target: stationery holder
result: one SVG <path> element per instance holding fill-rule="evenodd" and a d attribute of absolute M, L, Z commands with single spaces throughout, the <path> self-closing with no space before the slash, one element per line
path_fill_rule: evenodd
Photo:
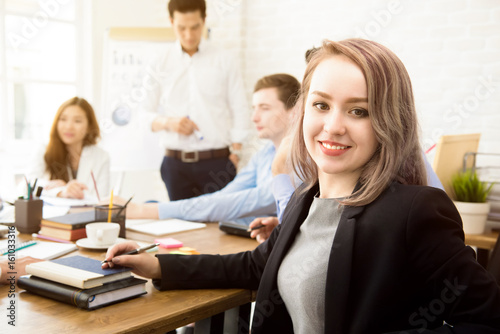
<path fill-rule="evenodd" d="M 43 213 L 43 200 L 39 199 L 25 200 L 27 199 L 19 199 L 15 201 L 15 226 L 17 230 L 21 233 L 27 233 L 29 234 L 38 232 L 40 228 L 40 224 L 42 219 Z"/>
<path fill-rule="evenodd" d="M 118 223 L 120 226 L 119 238 L 126 238 L 126 227 L 125 223 L 126 217 L 126 207 L 119 205 L 115 205 L 110 209 L 108 205 L 96 205 L 95 208 L 95 222 L 107 222 L 109 215 L 110 210 L 111 212 L 111 222 Z"/>

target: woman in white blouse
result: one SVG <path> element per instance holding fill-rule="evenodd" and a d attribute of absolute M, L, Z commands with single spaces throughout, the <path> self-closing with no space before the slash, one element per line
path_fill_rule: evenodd
<path fill-rule="evenodd" d="M 50 140 L 44 152 L 40 151 L 34 159 L 32 171 L 29 178 L 39 178 L 39 184 L 44 186 L 42 195 L 46 196 L 82 199 L 87 196 L 97 196 L 92 177 L 93 173 L 99 194 L 105 196 L 109 190 L 109 168 L 110 162 L 108 153 L 96 145 L 100 135 L 99 126 L 93 108 L 84 98 L 74 97 L 64 102 L 59 108 L 54 119 L 50 133 Z"/>

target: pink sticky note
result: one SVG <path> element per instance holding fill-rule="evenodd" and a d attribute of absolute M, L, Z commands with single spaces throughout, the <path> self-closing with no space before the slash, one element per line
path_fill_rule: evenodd
<path fill-rule="evenodd" d="M 170 237 L 168 238 L 159 238 L 154 240 L 155 243 L 159 243 L 160 244 L 159 247 L 166 248 L 178 248 L 183 246 L 183 244 L 182 242 Z"/>

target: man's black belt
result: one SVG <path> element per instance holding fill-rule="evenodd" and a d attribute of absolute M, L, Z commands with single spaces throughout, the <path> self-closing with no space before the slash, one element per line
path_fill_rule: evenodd
<path fill-rule="evenodd" d="M 186 163 L 194 163 L 203 160 L 219 158 L 227 158 L 230 154 L 229 148 L 225 148 L 221 149 L 210 150 L 200 151 L 187 151 L 173 150 L 167 149 L 165 155 L 171 157 L 178 159 Z"/>

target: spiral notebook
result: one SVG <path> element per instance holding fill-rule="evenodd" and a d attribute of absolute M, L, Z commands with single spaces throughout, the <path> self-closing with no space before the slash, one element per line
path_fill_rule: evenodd
<path fill-rule="evenodd" d="M 16 244 L 14 247 L 8 247 L 9 245 L 7 240 L 2 240 L 4 241 L 0 241 L 0 250 L 1 258 L 6 259 L 8 256 L 8 254 L 2 255 L 5 253 L 10 251 L 11 255 L 15 250 L 15 257 L 18 258 L 26 256 L 30 256 L 34 258 L 45 260 L 51 260 L 71 252 L 78 249 L 76 245 L 71 243 L 62 243 L 39 241 L 34 241 L 34 240 Z"/>

